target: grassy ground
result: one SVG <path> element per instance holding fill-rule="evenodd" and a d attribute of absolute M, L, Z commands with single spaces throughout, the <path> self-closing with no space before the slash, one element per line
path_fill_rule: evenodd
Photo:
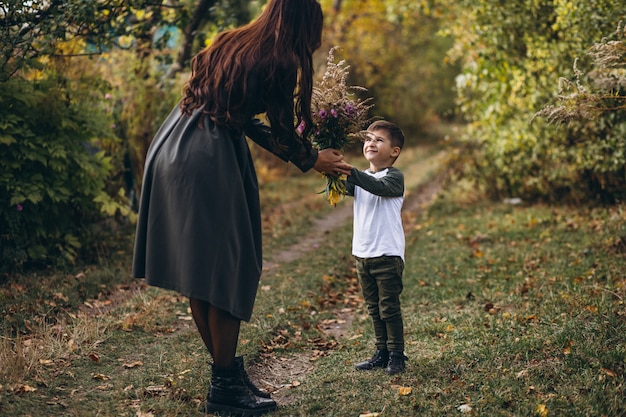
<path fill-rule="evenodd" d="M 413 216 L 407 239 L 405 286 L 402 298 L 409 361 L 407 373 L 392 378 L 381 372 L 356 372 L 352 364 L 373 354 L 372 328 L 363 308 L 350 255 L 351 224 L 339 225 L 318 247 L 303 258 L 275 267 L 263 275 L 253 319 L 243 326 L 240 348 L 260 384 L 272 389 L 281 406 L 274 416 L 408 416 L 474 415 L 479 416 L 625 416 L 626 332 L 626 217 L 621 206 L 606 208 L 509 205 L 470 200 L 471 193 L 459 187 L 442 192 L 432 205 Z M 148 288 L 128 278 L 128 241 L 121 240 L 119 252 L 110 252 L 101 265 L 66 274 L 45 274 L 14 278 L 0 290 L 3 336 L 0 340 L 0 416 L 199 416 L 210 378 L 207 356 L 195 332 L 187 304 L 174 293 Z M 316 175 L 304 175 L 281 183 L 263 185 L 266 251 L 268 259 L 305 235 L 314 218 L 331 212 L 314 192 L 322 182 Z M 414 160 L 423 166 L 432 164 L 432 149 L 419 149 L 402 163 L 414 187 L 430 178 L 429 170 L 415 169 Z"/>

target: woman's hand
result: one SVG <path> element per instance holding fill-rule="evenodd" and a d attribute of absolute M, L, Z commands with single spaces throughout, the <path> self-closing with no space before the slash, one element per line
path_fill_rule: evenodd
<path fill-rule="evenodd" d="M 349 175 L 351 171 L 352 166 L 343 160 L 343 155 L 339 150 L 330 148 L 319 151 L 317 160 L 314 166 L 314 169 L 321 173 L 325 173 L 330 175 L 337 176 L 342 174 Z"/>

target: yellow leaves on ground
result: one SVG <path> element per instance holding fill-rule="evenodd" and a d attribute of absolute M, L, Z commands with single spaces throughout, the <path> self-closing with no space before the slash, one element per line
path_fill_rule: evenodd
<path fill-rule="evenodd" d="M 535 411 L 538 416 L 543 417 L 547 417 L 548 413 L 548 410 L 545 404 L 538 404 Z"/>
<path fill-rule="evenodd" d="M 391 388 L 397 391 L 400 396 L 406 396 L 411 394 L 412 392 L 412 387 L 397 385 L 391 385 Z"/>

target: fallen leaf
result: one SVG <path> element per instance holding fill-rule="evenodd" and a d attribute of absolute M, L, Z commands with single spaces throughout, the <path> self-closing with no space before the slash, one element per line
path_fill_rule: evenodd
<path fill-rule="evenodd" d="M 13 389 L 13 393 L 18 394 L 20 394 L 28 392 L 32 392 L 36 391 L 36 388 L 26 385 L 22 384 L 20 385 L 19 385 Z"/>
<path fill-rule="evenodd" d="M 617 377 L 617 373 L 607 368 L 602 367 L 601 369 L 607 376 L 612 377 Z"/>
<path fill-rule="evenodd" d="M 412 391 L 412 388 L 410 387 L 405 387 L 403 386 L 398 388 L 398 393 L 403 396 L 410 395 Z"/>
<path fill-rule="evenodd" d="M 111 378 L 103 374 L 98 373 L 93 375 L 93 379 L 105 381 L 110 379 Z"/>
<path fill-rule="evenodd" d="M 59 299 L 65 302 L 68 302 L 69 300 L 69 298 L 67 296 L 60 292 L 58 292 L 54 294 L 54 297 L 57 299 Z"/>
<path fill-rule="evenodd" d="M 143 364 L 142 361 L 137 361 L 130 363 L 126 363 L 122 365 L 124 368 L 129 369 L 144 365 Z"/>
<path fill-rule="evenodd" d="M 467 404 L 463 404 L 457 407 L 457 409 L 462 413 L 469 413 L 473 410 L 472 409 L 471 405 Z"/>
<path fill-rule="evenodd" d="M 563 352 L 566 356 L 567 355 L 571 354 L 571 346 L 573 345 L 573 341 L 569 340 L 563 350 Z"/>
<path fill-rule="evenodd" d="M 99 355 L 93 352 L 89 353 L 89 358 L 94 362 L 98 363 L 100 359 Z"/>
<path fill-rule="evenodd" d="M 367 413 L 362 413 L 358 416 L 361 417 L 377 417 L 381 415 L 381 413 L 377 412 L 365 412 Z"/>
<path fill-rule="evenodd" d="M 149 386 L 145 388 L 145 393 L 150 395 L 157 396 L 162 396 L 167 394 L 168 388 L 162 385 L 155 386 L 153 385 L 154 386 Z"/>
<path fill-rule="evenodd" d="M 524 377 L 527 376 L 528 372 L 527 370 L 523 370 L 516 373 L 516 378 L 519 379 Z"/>
<path fill-rule="evenodd" d="M 67 343 L 68 347 L 71 353 L 72 352 L 75 350 L 76 350 L 77 346 L 73 338 L 70 338 Z"/>
<path fill-rule="evenodd" d="M 49 405 L 57 405 L 67 409 L 68 405 L 68 404 L 60 400 L 56 397 L 51 400 L 52 401 L 47 401 L 46 404 Z"/>
<path fill-rule="evenodd" d="M 536 414 L 540 416 L 541 417 L 546 417 L 548 414 L 548 410 L 545 404 L 538 404 L 536 408 Z"/>

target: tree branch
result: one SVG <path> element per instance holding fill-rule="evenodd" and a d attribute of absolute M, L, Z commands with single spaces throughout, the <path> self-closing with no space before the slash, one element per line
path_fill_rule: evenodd
<path fill-rule="evenodd" d="M 192 15 L 191 21 L 189 23 L 183 30 L 183 39 L 179 53 L 175 62 L 171 67 L 165 78 L 172 78 L 186 66 L 191 56 L 193 42 L 197 31 L 209 14 L 210 8 L 215 4 L 216 0 L 201 0 L 197 5 Z"/>

